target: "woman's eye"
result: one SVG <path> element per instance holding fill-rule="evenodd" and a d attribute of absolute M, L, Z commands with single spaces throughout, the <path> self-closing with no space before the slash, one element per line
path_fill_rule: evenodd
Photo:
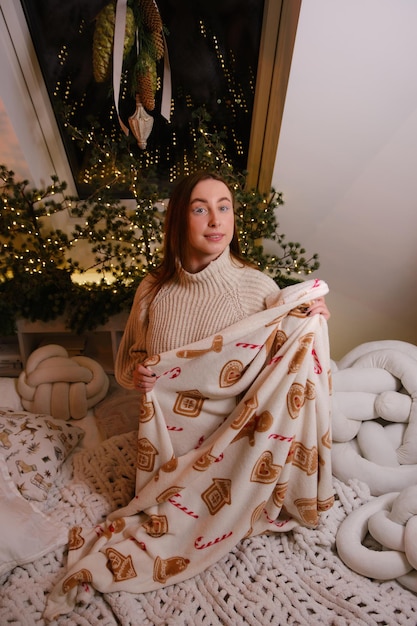
<path fill-rule="evenodd" d="M 221 212 L 226 212 L 232 208 L 228 205 L 223 205 L 225 206 L 221 206 L 220 209 Z"/>
<path fill-rule="evenodd" d="M 193 209 L 193 213 L 196 214 L 205 214 L 207 211 L 205 207 L 196 207 Z"/>

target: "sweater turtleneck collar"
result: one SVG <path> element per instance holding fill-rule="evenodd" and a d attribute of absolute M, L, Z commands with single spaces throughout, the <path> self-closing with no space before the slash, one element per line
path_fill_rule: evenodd
<path fill-rule="evenodd" d="M 230 248 L 228 245 L 223 252 L 219 256 L 208 264 L 205 268 L 200 271 L 195 273 L 191 273 L 187 271 L 182 267 L 180 269 L 179 276 L 180 282 L 203 282 L 206 280 L 210 280 L 215 274 L 223 272 L 230 268 L 231 260 Z"/>

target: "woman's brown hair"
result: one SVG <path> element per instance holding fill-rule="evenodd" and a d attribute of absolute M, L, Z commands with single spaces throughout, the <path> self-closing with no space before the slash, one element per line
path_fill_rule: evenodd
<path fill-rule="evenodd" d="M 191 195 L 194 188 L 200 181 L 211 179 L 224 183 L 231 194 L 233 204 L 234 202 L 234 192 L 230 185 L 216 172 L 202 170 L 189 175 L 181 179 L 174 188 L 170 197 L 164 221 L 164 251 L 162 263 L 151 273 L 155 279 L 153 287 L 156 292 L 165 284 L 178 275 L 179 270 L 183 263 L 188 239 L 188 211 Z M 242 259 L 236 224 L 235 222 L 233 236 L 230 245 L 230 252 L 235 259 L 244 264 L 248 264 L 246 260 Z"/>

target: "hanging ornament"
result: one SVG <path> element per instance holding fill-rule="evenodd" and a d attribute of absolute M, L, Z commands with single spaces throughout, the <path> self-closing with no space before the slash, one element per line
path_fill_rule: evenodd
<path fill-rule="evenodd" d="M 115 106 L 121 128 L 128 136 L 129 130 L 119 115 L 119 98 L 123 64 L 136 39 L 137 57 L 134 69 L 132 90 L 136 100 L 136 110 L 128 119 L 130 128 L 142 149 L 146 148 L 147 140 L 153 128 L 153 119 L 147 112 L 155 110 L 155 97 L 158 87 L 157 64 L 164 56 L 164 70 L 161 115 L 170 121 L 171 85 L 170 68 L 162 20 L 155 0 L 138 0 L 134 10 L 128 5 L 128 0 L 111 0 L 97 16 L 93 42 L 93 61 L 94 77 L 97 82 L 105 82 L 112 64 L 113 68 L 113 86 Z M 140 22 L 140 29 L 136 26 Z"/>
<path fill-rule="evenodd" d="M 143 22 L 147 30 L 151 32 L 158 32 L 162 31 L 163 26 L 160 14 L 156 4 L 155 0 L 139 0 L 138 4 L 140 8 Z"/>
<path fill-rule="evenodd" d="M 142 53 L 139 58 L 137 65 L 136 76 L 136 92 L 145 108 L 149 111 L 153 111 L 155 107 L 155 96 L 157 88 L 157 72 L 156 61 L 148 54 Z"/>
<path fill-rule="evenodd" d="M 93 38 L 93 72 L 95 81 L 101 83 L 108 79 L 110 74 L 116 16 L 116 2 L 113 0 L 105 6 L 96 17 Z M 132 9 L 128 7 L 126 9 L 126 16 L 123 46 L 123 58 L 126 58 L 134 43 L 135 38 L 136 26 L 134 15 Z"/>
<path fill-rule="evenodd" d="M 147 140 L 152 130 L 154 121 L 153 117 L 148 114 L 141 102 L 139 95 L 138 93 L 136 96 L 136 109 L 133 115 L 128 118 L 129 126 L 133 135 L 136 139 L 139 147 L 142 149 L 146 149 L 147 144 Z"/>

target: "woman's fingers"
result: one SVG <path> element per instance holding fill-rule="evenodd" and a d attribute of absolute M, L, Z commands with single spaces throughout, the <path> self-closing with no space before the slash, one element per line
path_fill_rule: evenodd
<path fill-rule="evenodd" d="M 133 373 L 133 380 L 135 388 L 142 393 L 146 393 L 152 390 L 155 384 L 156 380 L 156 375 L 152 371 L 139 363 Z"/>
<path fill-rule="evenodd" d="M 322 297 L 315 300 L 314 299 L 311 303 L 308 313 L 309 317 L 311 315 L 321 314 L 327 321 L 330 317 L 330 313 L 325 302 L 325 299 Z"/>

